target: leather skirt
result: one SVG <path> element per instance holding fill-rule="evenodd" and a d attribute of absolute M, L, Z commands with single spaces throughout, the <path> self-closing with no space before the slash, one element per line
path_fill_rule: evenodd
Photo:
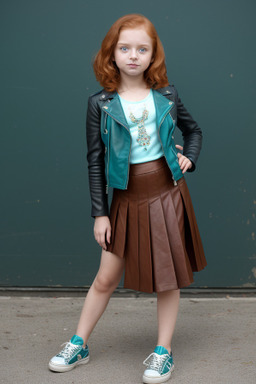
<path fill-rule="evenodd" d="M 125 259 L 125 267 L 124 288 L 150 293 L 182 288 L 190 285 L 193 281 L 193 272 L 200 271 L 207 265 L 199 232 L 188 188 L 184 177 L 177 181 L 178 185 L 174 186 L 171 172 L 163 156 L 159 159 L 144 163 L 130 165 L 129 181 L 127 190 L 114 189 L 110 212 L 110 220 L 112 229 L 111 238 L 111 244 L 107 244 L 107 250 Z"/>

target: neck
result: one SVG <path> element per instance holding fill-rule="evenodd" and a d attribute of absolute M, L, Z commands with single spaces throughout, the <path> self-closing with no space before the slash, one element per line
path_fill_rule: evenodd
<path fill-rule="evenodd" d="M 134 91 L 148 88 L 147 84 L 144 79 L 143 74 L 140 78 L 136 77 L 133 78 L 124 76 L 121 77 L 121 81 L 119 86 L 118 88 L 118 92 L 120 93 L 128 91 Z"/>

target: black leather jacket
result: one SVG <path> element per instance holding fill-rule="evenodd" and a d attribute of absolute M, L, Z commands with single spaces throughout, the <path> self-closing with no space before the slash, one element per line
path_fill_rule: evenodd
<path fill-rule="evenodd" d="M 86 124 L 87 146 L 88 150 L 87 154 L 91 200 L 92 204 L 91 216 L 108 216 L 109 214 L 106 184 L 105 162 L 106 158 L 105 153 L 107 149 L 102 139 L 106 127 L 104 126 L 106 117 L 103 111 L 108 108 L 108 103 L 116 96 L 116 92 L 111 93 L 104 90 L 101 91 L 89 97 L 88 101 L 87 118 Z M 191 160 L 192 164 L 192 168 L 187 171 L 194 171 L 196 162 L 200 152 L 202 143 L 202 132 L 195 121 L 185 108 L 179 97 L 175 87 L 172 85 L 167 87 L 155 90 L 174 103 L 174 107 L 170 111 L 171 117 L 173 121 L 183 133 L 184 145 L 183 154 Z"/>

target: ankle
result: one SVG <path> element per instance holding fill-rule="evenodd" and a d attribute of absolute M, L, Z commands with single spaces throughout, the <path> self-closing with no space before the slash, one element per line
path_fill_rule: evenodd
<path fill-rule="evenodd" d="M 172 349 L 171 351 L 171 346 L 167 345 L 163 343 L 164 344 L 158 343 L 157 342 L 156 346 L 160 346 L 165 348 L 168 352 L 170 355 L 171 353 Z"/>
<path fill-rule="evenodd" d="M 83 334 L 82 336 L 82 334 L 78 332 L 73 335 L 76 336 L 77 336 L 83 340 L 83 344 L 82 347 L 85 348 L 87 344 L 87 340 L 85 338 Z"/>

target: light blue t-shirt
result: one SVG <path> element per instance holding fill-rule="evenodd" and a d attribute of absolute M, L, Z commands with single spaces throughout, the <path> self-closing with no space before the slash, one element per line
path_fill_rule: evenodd
<path fill-rule="evenodd" d="M 129 127 L 132 139 L 132 143 L 130 159 L 131 164 L 147 162 L 160 158 L 164 155 L 157 133 L 156 118 L 156 113 L 152 90 L 150 89 L 149 95 L 143 100 L 136 102 L 124 100 L 120 95 L 118 95 Z"/>

